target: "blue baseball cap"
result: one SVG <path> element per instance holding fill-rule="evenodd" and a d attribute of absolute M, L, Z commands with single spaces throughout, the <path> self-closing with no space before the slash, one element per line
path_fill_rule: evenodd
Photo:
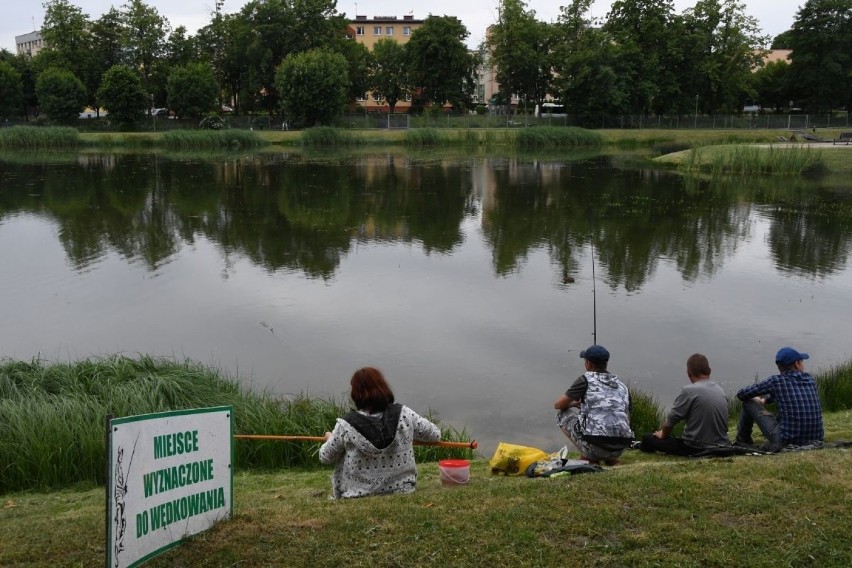
<path fill-rule="evenodd" d="M 777 365 L 788 366 L 800 360 L 804 360 L 809 359 L 809 355 L 806 353 L 801 353 L 791 347 L 783 347 L 777 352 L 775 360 Z"/>
<path fill-rule="evenodd" d="M 600 345 L 593 345 L 585 350 L 580 352 L 580 357 L 584 359 L 591 359 L 603 361 L 608 361 L 610 357 L 610 354 L 606 348 Z"/>

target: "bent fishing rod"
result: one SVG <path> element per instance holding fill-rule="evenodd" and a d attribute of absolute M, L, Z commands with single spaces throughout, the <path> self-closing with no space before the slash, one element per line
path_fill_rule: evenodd
<path fill-rule="evenodd" d="M 233 436 L 236 439 L 269 440 L 299 442 L 310 442 L 321 443 L 326 441 L 324 437 L 320 436 L 277 435 L 237 434 Z M 465 442 L 435 441 L 433 442 L 415 440 L 413 445 L 447 448 L 470 449 L 472 450 L 477 448 L 478 444 L 476 440 Z"/>

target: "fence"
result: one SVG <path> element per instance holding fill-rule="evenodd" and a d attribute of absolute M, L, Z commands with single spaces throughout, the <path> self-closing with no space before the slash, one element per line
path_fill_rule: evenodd
<path fill-rule="evenodd" d="M 344 114 L 332 126 L 350 129 L 396 129 L 429 128 L 451 129 L 524 128 L 542 126 L 564 127 L 571 126 L 593 129 L 750 129 L 785 130 L 844 129 L 852 127 L 852 119 L 849 112 L 828 114 L 763 114 L 717 115 L 572 115 L 553 117 L 537 117 L 525 114 L 505 115 L 459 115 L 453 114 L 425 115 L 373 113 Z M 267 115 L 228 115 L 223 118 L 231 128 L 262 130 L 290 130 L 290 124 L 285 118 Z M 137 127 L 144 131 L 160 131 L 198 127 L 198 120 L 151 118 L 141 122 Z M 108 121 L 103 118 L 79 119 L 78 127 L 85 131 L 112 131 Z M 0 127 L 35 123 L 21 120 L 5 121 Z"/>
<path fill-rule="evenodd" d="M 416 128 L 522 128 L 540 126 L 566 127 L 571 126 L 595 129 L 753 129 L 798 130 L 820 128 L 848 128 L 852 122 L 848 113 L 811 115 L 805 114 L 686 115 L 569 115 L 557 117 L 538 117 L 520 114 L 508 116 L 504 115 L 460 115 L 446 114 L 437 116 L 397 114 L 391 115 L 370 113 L 348 114 L 334 125 L 341 127 L 359 129 Z"/>

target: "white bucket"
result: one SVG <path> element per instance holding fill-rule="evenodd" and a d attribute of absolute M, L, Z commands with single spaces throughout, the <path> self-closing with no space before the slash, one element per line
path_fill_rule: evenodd
<path fill-rule="evenodd" d="M 454 459 L 449 460 L 443 460 L 439 461 L 439 468 L 441 480 L 443 486 L 455 486 L 465 484 L 469 482 L 470 474 L 470 464 L 468 460 Z"/>

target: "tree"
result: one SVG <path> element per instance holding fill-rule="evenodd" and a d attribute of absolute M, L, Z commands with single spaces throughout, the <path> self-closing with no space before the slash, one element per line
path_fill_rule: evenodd
<path fill-rule="evenodd" d="M 697 86 L 696 93 L 704 111 L 738 112 L 742 107 L 744 100 L 753 98 L 754 94 L 751 89 L 753 72 L 762 62 L 765 52 L 762 46 L 768 43 L 769 38 L 761 35 L 758 23 L 755 19 L 745 14 L 745 5 L 735 0 L 701 0 L 685 16 L 685 22 L 695 41 L 694 57 L 686 58 L 694 74 L 693 78 Z"/>
<path fill-rule="evenodd" d="M 126 32 L 121 14 L 112 6 L 107 12 L 91 24 L 90 28 L 92 40 L 91 52 L 92 56 L 91 60 L 96 74 L 100 77 L 114 66 L 124 63 L 123 50 L 124 39 Z M 96 114 L 100 109 L 96 108 Z"/>
<path fill-rule="evenodd" d="M 148 99 L 138 74 L 127 65 L 116 65 L 107 70 L 97 92 L 97 103 L 109 113 L 109 117 L 117 124 L 128 126 L 133 125 L 143 116 L 148 105 Z"/>
<path fill-rule="evenodd" d="M 627 88 L 623 81 L 624 74 L 619 67 L 617 49 L 608 34 L 593 26 L 588 16 L 592 0 L 573 0 L 569 6 L 563 6 L 558 20 L 553 29 L 553 73 L 553 94 L 560 98 L 566 109 L 578 114 L 609 113 L 621 111 L 627 107 Z"/>
<path fill-rule="evenodd" d="M 810 111 L 826 112 L 839 107 L 852 108 L 852 0 L 809 0 L 798 10 L 789 38 L 789 45 L 792 50 L 790 74 L 797 89 L 797 101 L 800 106 Z"/>
<path fill-rule="evenodd" d="M 412 86 L 419 91 L 419 98 L 422 102 L 442 105 L 447 102 L 458 108 L 464 107 L 467 100 L 474 89 L 477 58 L 469 53 L 464 42 L 469 33 L 465 26 L 454 16 L 430 16 L 426 19 L 421 27 L 415 30 L 406 46 L 407 58 Z"/>
<path fill-rule="evenodd" d="M 156 89 L 151 80 L 157 64 L 161 62 L 165 54 L 165 39 L 171 29 L 168 20 L 159 14 L 156 8 L 146 5 L 140 0 L 131 0 L 122 7 L 122 17 L 126 32 L 124 36 L 124 47 L 128 63 L 140 71 L 144 89 L 150 93 Z"/>
<path fill-rule="evenodd" d="M 349 80 L 347 92 L 347 102 L 352 102 L 361 97 L 371 88 L 372 74 L 374 62 L 373 55 L 365 45 L 346 38 L 340 42 L 334 50 L 339 52 L 346 58 L 348 65 L 348 76 Z"/>
<path fill-rule="evenodd" d="M 167 84 L 168 100 L 168 106 L 180 116 L 186 116 L 197 118 L 215 108 L 218 98 L 218 88 L 212 68 L 207 63 L 191 63 L 184 66 L 176 67 L 169 75 Z"/>
<path fill-rule="evenodd" d="M 247 42 L 237 47 L 244 53 L 247 66 L 251 71 L 246 89 L 255 93 L 264 92 L 262 104 L 271 113 L 278 107 L 277 66 L 289 55 L 317 48 L 334 47 L 346 34 L 346 22 L 336 11 L 336 0 L 252 0 L 245 5 L 239 15 L 249 33 L 240 37 Z"/>
<path fill-rule="evenodd" d="M 66 0 L 49 0 L 45 5 L 45 15 L 41 32 L 46 45 L 44 59 L 50 58 L 49 65 L 70 71 L 84 83 L 86 91 L 86 103 L 94 106 L 95 92 L 99 84 L 102 71 L 93 55 L 94 41 L 90 30 L 91 24 L 88 15 L 83 13 L 80 8 L 71 4 Z"/>
<path fill-rule="evenodd" d="M 678 80 L 673 71 L 671 42 L 672 34 L 670 29 L 673 21 L 673 4 L 671 0 L 616 0 L 612 5 L 607 21 L 603 28 L 614 43 L 625 90 L 625 106 L 613 111 L 620 112 L 644 112 L 664 110 L 669 104 L 661 94 L 669 94 L 678 90 Z"/>
<path fill-rule="evenodd" d="M 330 123 L 333 118 L 341 114 L 347 99 L 347 61 L 343 56 L 328 49 L 315 49 L 304 52 L 288 55 L 277 69 L 276 76 L 276 86 L 281 95 L 282 109 L 296 125 L 312 126 Z"/>
<path fill-rule="evenodd" d="M 405 46 L 389 38 L 383 38 L 375 43 L 373 50 L 374 65 L 370 90 L 377 96 L 386 100 L 389 107 L 389 112 L 393 113 L 397 102 L 411 91 L 406 60 L 406 51 Z"/>
<path fill-rule="evenodd" d="M 486 41 L 490 63 L 497 70 L 496 78 L 507 104 L 515 93 L 529 96 L 536 102 L 543 100 L 551 81 L 550 49 L 548 40 L 549 27 L 535 19 L 535 11 L 526 10 L 526 3 L 521 0 L 501 0 L 498 10 L 498 22 L 490 28 Z"/>
<path fill-rule="evenodd" d="M 786 61 L 774 61 L 755 71 L 753 78 L 753 86 L 756 97 L 762 107 L 778 110 L 786 108 L 793 97 L 789 76 L 790 66 Z"/>
<path fill-rule="evenodd" d="M 22 77 L 14 68 L 11 64 L 5 61 L 0 61 L 0 117 L 7 119 L 18 115 L 21 113 L 23 105 L 23 88 Z"/>
<path fill-rule="evenodd" d="M 70 71 L 54 68 L 50 68 L 40 74 L 36 82 L 36 91 L 41 111 L 54 121 L 67 121 L 78 118 L 85 105 L 85 88 L 80 80 Z"/>

